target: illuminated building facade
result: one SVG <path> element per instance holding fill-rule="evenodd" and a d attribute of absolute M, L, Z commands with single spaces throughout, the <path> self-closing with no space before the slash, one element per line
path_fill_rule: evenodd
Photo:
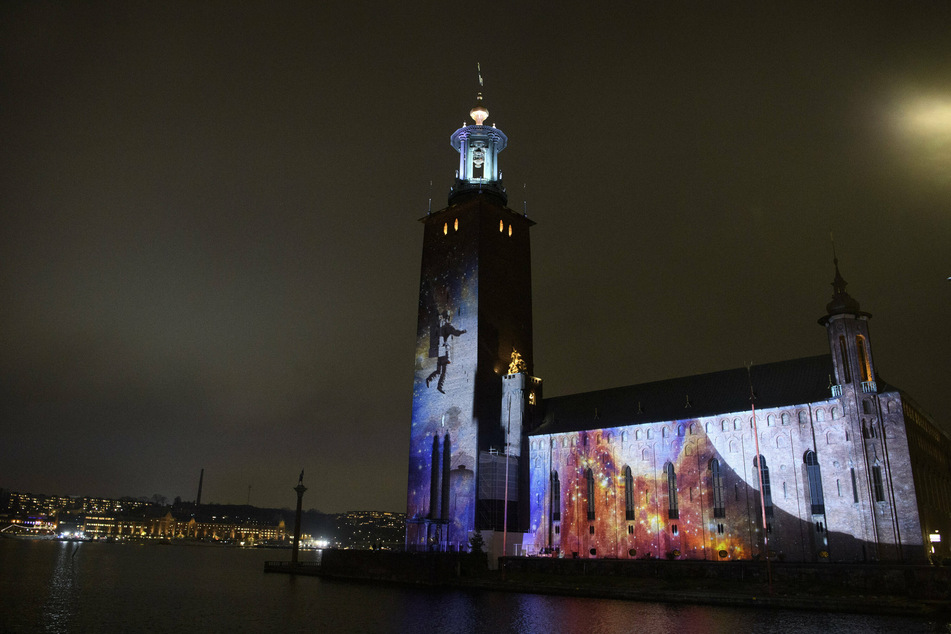
<path fill-rule="evenodd" d="M 791 561 L 920 561 L 951 556 L 951 439 L 903 392 L 877 376 L 867 314 L 848 293 L 836 259 L 833 297 L 819 323 L 825 328 L 830 350 L 826 355 L 542 400 L 541 382 L 532 376 L 529 219 L 507 208 L 496 157 L 508 140 L 498 129 L 482 125 L 488 114 L 480 102 L 471 113 L 477 124 L 456 130 L 451 143 L 460 153 L 460 167 L 448 208 L 423 217 L 425 229 L 418 324 L 408 495 L 407 546 L 447 549 L 464 542 L 472 530 L 500 531 L 507 515 L 505 552 L 585 557 L 729 560 L 769 556 Z"/>
<path fill-rule="evenodd" d="M 875 371 L 867 314 L 848 294 L 836 263 L 833 298 L 820 322 L 827 330 L 831 354 L 546 400 L 544 422 L 530 436 L 532 510 L 531 527 L 524 546 L 531 550 L 585 557 L 640 558 L 743 559 L 768 555 L 790 561 L 922 561 L 926 555 L 948 556 L 939 539 L 949 532 L 951 442 L 903 392 L 881 381 Z"/>

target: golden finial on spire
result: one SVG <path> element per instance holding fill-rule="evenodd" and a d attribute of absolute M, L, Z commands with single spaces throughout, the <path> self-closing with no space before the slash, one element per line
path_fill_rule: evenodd
<path fill-rule="evenodd" d="M 481 126 L 488 117 L 489 116 L 489 112 L 486 107 L 482 104 L 482 93 L 480 92 L 477 96 L 477 103 L 470 111 L 470 115 L 477 125 Z"/>

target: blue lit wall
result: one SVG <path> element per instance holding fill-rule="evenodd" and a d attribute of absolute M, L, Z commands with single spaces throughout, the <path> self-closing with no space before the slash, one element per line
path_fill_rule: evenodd
<path fill-rule="evenodd" d="M 426 219 L 418 317 L 415 363 L 407 510 L 408 514 L 407 544 L 418 545 L 437 542 L 464 543 L 474 526 L 476 486 L 475 475 L 478 457 L 478 424 L 473 419 L 478 342 L 478 285 L 477 228 L 474 223 L 453 214 L 451 209 L 434 214 Z M 446 435 L 450 442 L 449 465 L 444 465 Z M 432 464 L 434 456 L 437 462 L 435 473 Z M 437 451 L 433 446 L 434 436 L 437 440 Z M 448 492 L 444 492 L 444 483 L 448 483 Z"/>

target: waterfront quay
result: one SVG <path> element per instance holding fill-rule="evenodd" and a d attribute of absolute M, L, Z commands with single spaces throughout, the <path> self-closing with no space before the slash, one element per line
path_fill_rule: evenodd
<path fill-rule="evenodd" d="M 769 571 L 763 561 L 712 562 L 651 560 L 567 559 L 536 557 L 500 557 L 498 570 L 489 570 L 484 555 L 476 553 L 426 553 L 358 551 L 326 549 L 313 561 L 292 566 L 291 562 L 265 562 L 265 572 L 317 576 L 330 579 L 414 585 L 668 603 L 877 614 L 951 616 L 951 566 L 864 564 L 812 564 L 772 562 Z"/>

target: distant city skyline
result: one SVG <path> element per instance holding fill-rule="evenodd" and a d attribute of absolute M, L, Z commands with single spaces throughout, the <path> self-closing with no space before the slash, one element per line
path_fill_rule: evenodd
<path fill-rule="evenodd" d="M 231 504 L 251 503 L 274 508 L 293 507 L 298 473 L 305 469 L 306 508 L 404 510 L 422 228 L 417 219 L 444 206 L 459 158 L 448 143 L 482 90 L 491 117 L 510 139 L 500 162 L 512 209 L 533 219 L 534 372 L 553 396 L 822 354 L 828 347 L 819 319 L 832 293 L 831 229 L 849 293 L 871 314 L 877 370 L 948 428 L 951 294 L 951 46 L 946 35 L 951 6 L 849 3 L 803 9 L 748 3 L 685 9 L 617 2 L 574 13 L 506 5 L 477 18 L 469 5 L 417 4 L 412 11 L 292 2 L 221 7 L 106 2 L 92 6 L 25 3 L 0 7 L 1 143 L 0 202 L 3 212 L 0 328 L 0 488 L 109 497 L 136 494 L 196 499 L 199 471 L 206 469 L 202 499 Z"/>

